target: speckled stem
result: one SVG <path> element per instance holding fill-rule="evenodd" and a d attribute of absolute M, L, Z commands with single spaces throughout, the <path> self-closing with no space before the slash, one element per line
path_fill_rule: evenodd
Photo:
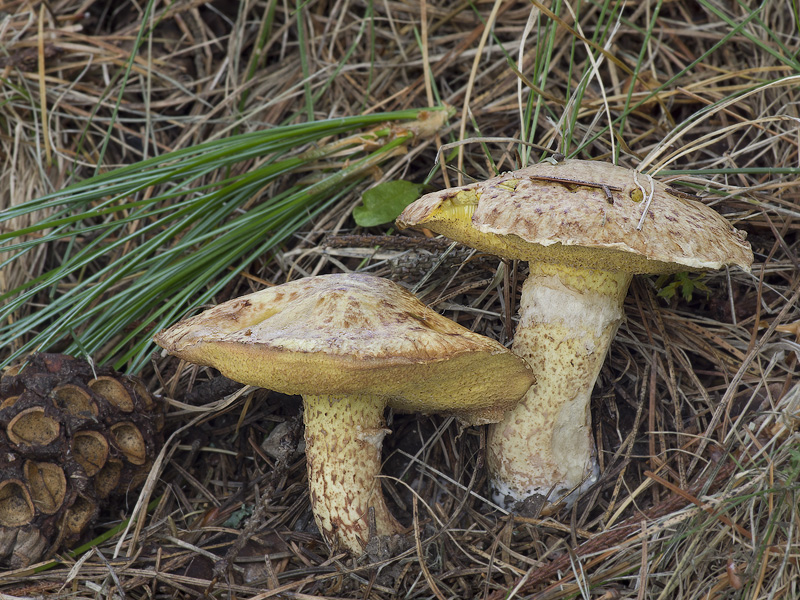
<path fill-rule="evenodd" d="M 402 528 L 388 511 L 383 498 L 380 481 L 377 477 L 380 473 L 382 440 L 387 433 L 383 417 L 386 400 L 369 397 L 342 397 L 305 395 L 304 400 L 304 415 L 307 465 L 311 503 L 316 522 L 326 541 L 335 550 L 346 550 L 360 556 L 370 536 L 370 508 L 374 509 L 375 525 L 374 533 L 380 537 L 400 532 Z"/>
<path fill-rule="evenodd" d="M 520 305 L 520 320 L 511 349 L 530 364 L 537 378 L 521 403 L 504 417 L 503 421 L 489 428 L 487 461 L 494 500 L 506 508 L 534 494 L 550 495 L 548 499 L 553 502 L 577 487 L 566 501 L 572 502 L 577 494 L 597 479 L 597 464 L 591 426 L 590 401 L 592 389 L 604 361 L 609 345 L 623 317 L 622 305 L 631 279 L 629 274 L 569 268 L 553 265 L 531 263 L 531 274 L 524 284 Z"/>

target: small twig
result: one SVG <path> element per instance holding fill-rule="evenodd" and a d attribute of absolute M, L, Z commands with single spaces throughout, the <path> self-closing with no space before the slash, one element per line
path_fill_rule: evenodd
<path fill-rule="evenodd" d="M 214 581 L 222 577 L 227 577 L 231 566 L 243 548 L 253 535 L 262 525 L 267 503 L 274 494 L 280 481 L 288 469 L 289 461 L 296 451 L 299 440 L 300 426 L 299 417 L 295 416 L 291 421 L 292 425 L 280 445 L 282 454 L 277 461 L 271 478 L 266 487 L 263 494 L 259 494 L 257 485 L 254 492 L 255 500 L 255 509 L 237 538 L 228 550 L 225 557 L 215 563 L 214 568 Z M 213 587 L 213 581 L 208 591 Z"/>
<path fill-rule="evenodd" d="M 125 588 L 120 580 L 115 568 L 111 564 L 96 546 L 93 550 L 98 557 L 99 557 L 104 564 L 117 588 L 116 592 L 123 600 L 126 598 L 125 593 Z M 114 595 L 108 594 L 112 597 Z"/>
<path fill-rule="evenodd" d="M 650 471 L 645 471 L 644 475 L 652 479 L 661 485 L 707 512 L 710 515 L 727 525 L 735 529 L 748 540 L 755 542 L 752 533 L 742 526 L 734 523 L 728 518 L 723 515 L 718 514 L 704 503 L 690 493 L 683 490 L 677 486 Z"/>
<path fill-rule="evenodd" d="M 404 250 L 427 250 L 433 252 L 441 252 L 451 245 L 452 241 L 441 238 L 429 238 L 417 236 L 351 234 L 349 235 L 328 235 L 319 243 L 323 247 L 335 248 L 358 247 L 367 247 L 380 246 L 385 249 Z"/>
<path fill-rule="evenodd" d="M 616 459 L 624 452 L 623 463 L 617 478 L 613 492 L 607 508 L 602 517 L 601 522 L 608 523 L 610 517 L 615 507 L 618 496 L 623 483 L 627 468 L 630 463 L 635 441 L 637 437 L 641 423 L 646 392 L 648 388 L 646 383 L 651 368 L 651 364 L 646 364 L 641 380 L 643 382 L 641 388 L 640 397 L 636 405 L 637 407 L 633 425 L 628 435 L 612 459 Z M 614 386 L 621 395 L 625 395 L 624 389 L 618 384 L 614 382 Z"/>
<path fill-rule="evenodd" d="M 638 586 L 637 600 L 645 600 L 647 588 L 648 570 L 648 566 L 649 562 L 648 557 L 648 549 L 647 522 L 643 519 L 641 523 L 642 534 L 641 562 Z"/>
<path fill-rule="evenodd" d="M 432 576 L 427 566 L 422 547 L 420 535 L 417 504 L 418 500 L 415 494 L 412 499 L 413 513 L 413 523 L 415 543 L 418 556 L 418 562 L 425 578 L 430 588 L 439 600 L 445 600 L 445 598 Z"/>

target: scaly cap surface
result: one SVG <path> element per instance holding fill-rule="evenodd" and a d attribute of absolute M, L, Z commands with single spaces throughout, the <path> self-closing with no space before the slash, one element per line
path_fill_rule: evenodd
<path fill-rule="evenodd" d="M 699 202 L 691 200 L 652 178 L 629 169 L 603 162 L 569 159 L 555 164 L 544 162 L 481 182 L 428 194 L 408 206 L 396 221 L 400 227 L 426 228 L 485 252 L 509 258 L 574 265 L 586 268 L 637 273 L 665 273 L 686 270 L 718 269 L 726 265 L 736 265 L 748 272 L 754 258 L 744 233 L 732 227 L 722 216 Z M 652 194 L 641 229 L 636 228 Z"/>
<path fill-rule="evenodd" d="M 306 278 L 237 298 L 219 305 L 159 333 L 154 340 L 167 351 L 191 362 L 214 367 L 233 380 L 290 394 L 386 396 L 388 405 L 401 410 L 452 414 L 469 423 L 495 422 L 524 395 L 534 378 L 528 366 L 499 343 L 468 330 L 426 307 L 412 294 L 389 280 L 362 274 L 339 274 Z"/>

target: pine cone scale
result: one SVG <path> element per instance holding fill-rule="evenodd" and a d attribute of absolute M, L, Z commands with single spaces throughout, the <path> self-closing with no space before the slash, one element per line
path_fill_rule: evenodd
<path fill-rule="evenodd" d="M 125 493 L 143 481 L 160 446 L 163 420 L 159 404 L 137 378 L 118 374 L 113 369 L 93 366 L 85 361 L 58 354 L 32 354 L 22 365 L 5 370 L 0 381 L 0 567 L 24 567 L 55 552 L 59 546 L 75 544 L 97 517 L 101 502 L 116 493 Z"/>

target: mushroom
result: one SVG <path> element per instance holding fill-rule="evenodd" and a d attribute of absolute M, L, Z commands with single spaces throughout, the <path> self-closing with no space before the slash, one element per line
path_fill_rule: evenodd
<path fill-rule="evenodd" d="M 399 227 L 426 228 L 484 252 L 529 263 L 530 273 L 522 288 L 518 326 L 511 349 L 531 365 L 538 379 L 523 401 L 499 423 L 488 428 L 487 463 L 494 501 L 509 508 L 537 493 L 552 501 L 563 497 L 569 503 L 597 480 L 598 470 L 590 423 L 590 395 L 610 344 L 623 317 L 623 303 L 633 274 L 660 274 L 691 270 L 707 270 L 735 264 L 747 272 L 754 258 L 744 235 L 713 210 L 647 175 L 607 163 L 572 159 L 557 162 L 545 162 L 484 181 L 425 195 L 407 207 L 397 220 Z"/>
<path fill-rule="evenodd" d="M 361 554 L 372 533 L 385 537 L 403 531 L 384 503 L 379 479 L 382 441 L 387 432 L 383 410 L 388 406 L 401 411 L 454 415 L 467 424 L 495 422 L 522 397 L 534 380 L 529 366 L 498 342 L 472 332 L 426 307 L 412 294 L 389 280 L 362 274 L 336 274 L 301 279 L 225 302 L 157 334 L 154 340 L 168 352 L 190 362 L 214 367 L 235 381 L 303 396 L 307 464 L 311 504 L 317 525 L 331 548 Z"/>

